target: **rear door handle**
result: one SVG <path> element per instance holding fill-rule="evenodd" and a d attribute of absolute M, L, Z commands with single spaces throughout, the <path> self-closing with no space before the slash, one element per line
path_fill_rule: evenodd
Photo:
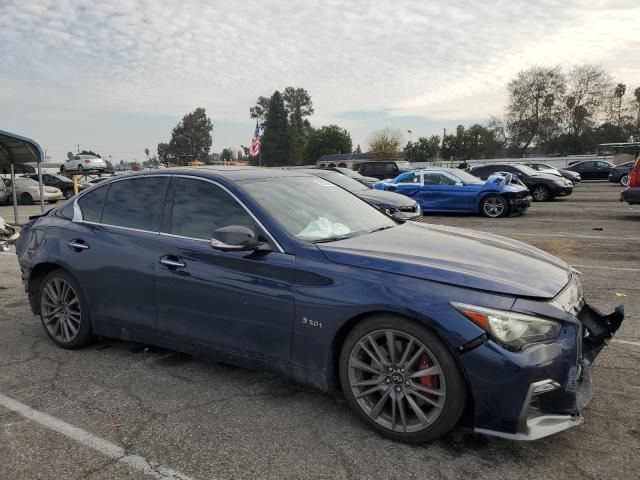
<path fill-rule="evenodd" d="M 172 256 L 165 256 L 160 259 L 161 264 L 171 268 L 182 268 L 186 267 L 186 264 L 179 259 L 178 257 Z"/>
<path fill-rule="evenodd" d="M 71 240 L 68 244 L 70 248 L 77 250 L 85 250 L 90 248 L 90 246 L 82 240 L 76 239 L 75 240 Z"/>

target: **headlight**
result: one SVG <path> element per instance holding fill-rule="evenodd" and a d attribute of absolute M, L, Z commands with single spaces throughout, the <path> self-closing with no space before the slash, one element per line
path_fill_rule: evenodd
<path fill-rule="evenodd" d="M 508 311 L 497 310 L 460 303 L 452 302 L 452 306 L 470 320 L 484 330 L 500 343 L 510 349 L 519 349 L 526 345 L 556 338 L 560 330 L 560 324 L 554 321 Z"/>

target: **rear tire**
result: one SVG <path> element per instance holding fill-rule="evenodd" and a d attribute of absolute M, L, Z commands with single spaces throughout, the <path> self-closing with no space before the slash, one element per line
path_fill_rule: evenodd
<path fill-rule="evenodd" d="M 379 313 L 364 320 L 355 326 L 347 336 L 342 347 L 339 362 L 339 377 L 346 401 L 359 417 L 379 434 L 396 441 L 414 443 L 431 441 L 449 432 L 459 420 L 465 407 L 467 392 L 462 374 L 450 352 L 440 340 L 426 328 L 406 318 Z"/>
<path fill-rule="evenodd" d="M 626 174 L 622 176 L 620 180 L 620 184 L 625 187 L 627 187 L 629 184 L 629 176 L 630 175 Z"/>
<path fill-rule="evenodd" d="M 34 203 L 33 197 L 28 193 L 24 192 L 24 193 L 20 195 L 19 203 L 23 204 L 24 205 L 33 205 Z"/>
<path fill-rule="evenodd" d="M 492 218 L 497 218 L 506 216 L 509 212 L 509 206 L 507 200 L 503 196 L 499 195 L 489 195 L 482 200 L 480 208 L 482 214 L 487 217 Z"/>
<path fill-rule="evenodd" d="M 40 301 L 40 318 L 46 334 L 57 345 L 66 349 L 78 349 L 88 344 L 93 338 L 88 304 L 79 285 L 69 273 L 61 269 L 50 271 L 43 279 L 40 285 L 39 297 Z"/>
<path fill-rule="evenodd" d="M 65 170 L 65 166 L 64 168 L 63 164 L 60 168 L 60 173 L 63 174 L 64 174 Z"/>
<path fill-rule="evenodd" d="M 551 193 L 548 187 L 544 185 L 535 185 L 531 191 L 532 197 L 534 201 L 547 201 L 552 199 Z"/>

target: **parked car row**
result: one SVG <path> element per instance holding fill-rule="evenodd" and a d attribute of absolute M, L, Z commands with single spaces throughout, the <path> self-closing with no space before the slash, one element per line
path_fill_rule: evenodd
<path fill-rule="evenodd" d="M 517 176 L 530 191 L 534 201 L 548 201 L 558 197 L 569 196 L 573 190 L 573 182 L 561 176 L 538 171 L 523 164 L 491 164 L 471 168 L 470 173 L 477 177 L 485 180 L 491 175 L 497 172 L 507 172 Z"/>

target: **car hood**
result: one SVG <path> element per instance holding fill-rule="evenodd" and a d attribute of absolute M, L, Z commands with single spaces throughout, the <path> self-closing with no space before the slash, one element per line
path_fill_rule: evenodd
<path fill-rule="evenodd" d="M 413 206 L 416 202 L 412 199 L 404 195 L 391 192 L 370 189 L 368 190 L 358 191 L 356 195 L 367 202 L 378 206 L 396 208 Z"/>
<path fill-rule="evenodd" d="M 571 269 L 564 261 L 526 244 L 503 237 L 472 230 L 408 222 L 393 228 L 344 240 L 317 245 L 329 260 L 337 263 L 404 275 L 458 286 L 511 295 L 539 298 L 554 298 L 570 280 Z"/>

